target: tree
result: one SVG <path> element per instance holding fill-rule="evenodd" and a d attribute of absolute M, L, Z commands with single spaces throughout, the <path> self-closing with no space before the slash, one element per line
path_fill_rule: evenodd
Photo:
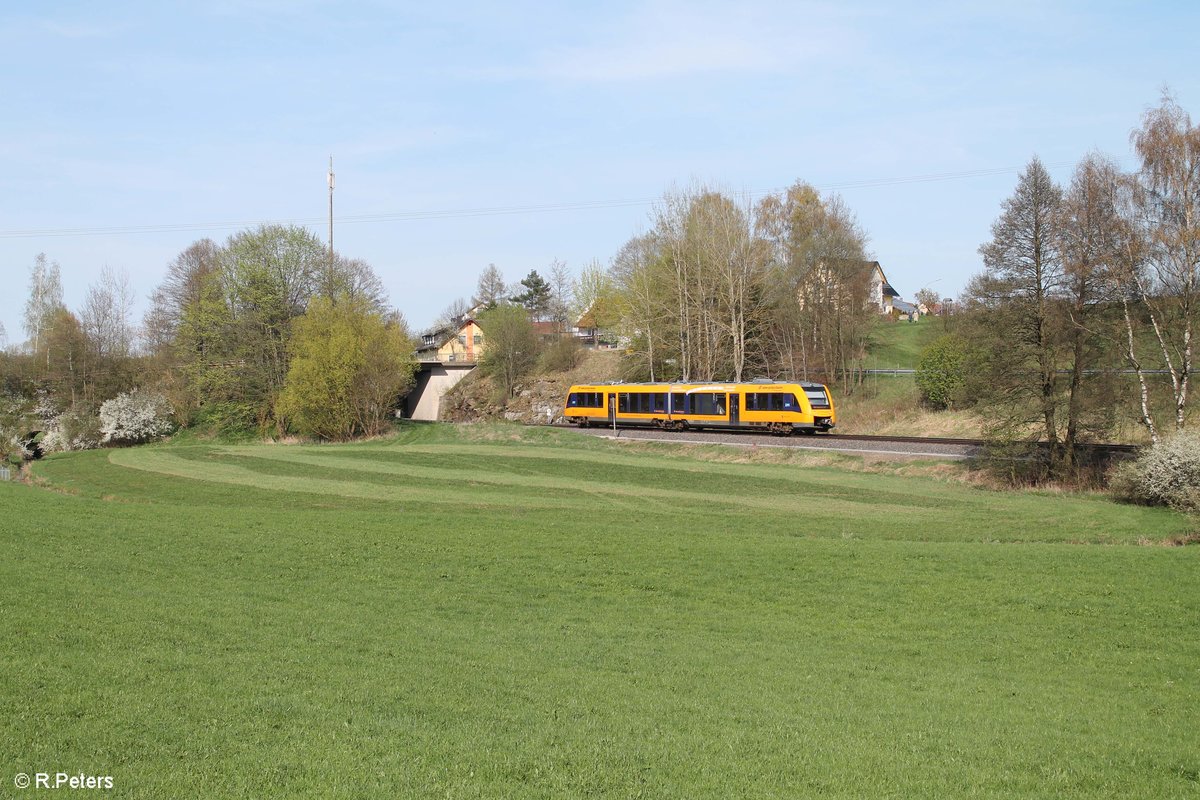
<path fill-rule="evenodd" d="M 30 279 L 30 294 L 24 309 L 24 323 L 33 354 L 37 355 L 43 352 L 43 339 L 55 315 L 63 307 L 63 291 L 61 281 L 61 268 L 57 262 L 48 262 L 44 252 L 36 256 Z"/>
<path fill-rule="evenodd" d="M 80 322 L 94 349 L 95 356 L 101 360 L 126 359 L 132 354 L 134 335 L 131 319 L 134 296 L 127 272 L 117 272 L 106 265 L 102 270 L 99 281 L 89 287 L 80 316 Z"/>
<path fill-rule="evenodd" d="M 555 259 L 549 267 L 549 282 L 551 293 L 548 315 L 551 320 L 555 322 L 559 333 L 565 333 L 570 326 L 570 321 L 574 284 L 571 273 L 565 262 Z"/>
<path fill-rule="evenodd" d="M 413 343 L 400 316 L 386 317 L 366 298 L 341 295 L 333 300 L 322 297 L 312 300 L 305 314 L 296 320 L 291 349 L 293 354 L 285 385 L 277 403 L 277 416 L 305 435 L 334 440 L 345 440 L 358 435 L 377 435 L 385 429 L 399 399 L 411 385 L 416 365 L 412 355 Z"/>
<path fill-rule="evenodd" d="M 1014 194 L 1003 203 L 1001 216 L 992 224 L 992 239 L 979 248 L 986 270 L 973 280 L 968 292 L 978 306 L 985 309 L 990 320 L 976 339 L 984 356 L 982 364 L 997 433 L 1012 434 L 1028 423 L 1039 420 L 1045 439 L 1050 443 L 1051 465 L 1056 467 L 1063 457 L 1058 411 L 1060 385 L 1057 372 L 1061 345 L 1060 324 L 1055 318 L 1055 296 L 1060 293 L 1064 279 L 1057 226 L 1063 191 L 1053 181 L 1039 159 L 1034 157 L 1020 176 Z"/>
<path fill-rule="evenodd" d="M 763 357 L 766 372 L 798 378 L 820 377 L 828 381 L 840 380 L 848 392 L 852 386 L 851 377 L 865 355 L 868 334 L 875 312 L 870 304 L 869 281 L 875 265 L 866 259 L 866 236 L 841 198 L 835 195 L 824 198 L 810 185 L 798 181 L 782 195 L 769 195 L 758 204 L 755 223 L 757 233 L 770 249 L 766 300 L 769 314 L 764 332 Z"/>
<path fill-rule="evenodd" d="M 499 305 L 480 314 L 479 324 L 486 337 L 487 345 L 478 363 L 481 373 L 492 378 L 506 399 L 512 397 L 518 381 L 531 370 L 537 360 L 539 352 L 539 342 L 528 313 L 523 307 L 512 305 Z"/>
<path fill-rule="evenodd" d="M 144 321 L 147 350 L 152 353 L 163 353 L 171 347 L 178 334 L 183 318 L 202 301 L 206 279 L 220 270 L 220 247 L 210 239 L 202 239 L 192 244 L 178 255 L 167 267 L 167 276 L 151 296 L 151 306 Z"/>
<path fill-rule="evenodd" d="M 472 309 L 472 305 L 461 296 L 448 305 L 438 316 L 432 326 L 431 330 L 436 331 L 460 327 Z"/>
<path fill-rule="evenodd" d="M 489 264 L 479 276 L 476 293 L 474 299 L 474 305 L 489 308 L 494 307 L 503 301 L 507 294 L 507 288 L 500 270 L 493 264 Z"/>
<path fill-rule="evenodd" d="M 386 313 L 386 292 L 382 282 L 368 263 L 359 259 L 348 259 L 337 253 L 331 266 L 326 259 L 326 266 L 318 273 L 315 289 L 315 294 L 331 299 L 342 297 L 363 301 L 369 306 L 382 313 Z"/>
<path fill-rule="evenodd" d="M 1147 267 L 1144 272 L 1132 267 L 1128 272 L 1130 285 L 1147 314 L 1162 363 L 1170 378 L 1176 429 L 1184 428 L 1194 362 L 1194 339 L 1200 319 L 1200 128 L 1193 125 L 1190 117 L 1169 94 L 1164 94 L 1159 106 L 1146 112 L 1141 127 L 1130 136 L 1142 165 L 1132 189 L 1131 210 L 1142 237 L 1139 255 Z"/>
<path fill-rule="evenodd" d="M 667 342 L 673 340 L 671 305 L 674 295 L 670 293 L 671 278 L 657 241 L 649 235 L 635 236 L 625 244 L 613 259 L 610 275 L 616 292 L 620 324 L 631 344 L 629 351 L 637 361 L 638 371 L 633 377 L 646 376 L 652 381 L 661 376 L 668 349 Z M 604 297 L 601 281 L 595 281 L 598 285 L 594 298 L 600 303 Z M 677 349 L 676 368 L 671 372 L 679 376 Z"/>
<path fill-rule="evenodd" d="M 572 313 L 576 322 L 580 328 L 590 328 L 593 332 L 593 345 L 598 344 L 599 330 L 614 328 L 620 321 L 616 287 L 611 275 L 602 268 L 598 262 L 594 261 L 583 269 L 571 288 L 574 302 Z"/>
<path fill-rule="evenodd" d="M 1065 355 L 1061 363 L 1069 370 L 1063 450 L 1063 465 L 1067 470 L 1075 466 L 1075 445 L 1084 437 L 1100 437 L 1112 428 L 1114 401 L 1111 376 L 1102 371 L 1111 348 L 1105 331 L 1112 264 L 1118 259 L 1121 230 L 1117 200 L 1121 177 L 1116 165 L 1099 154 L 1092 154 L 1078 165 L 1063 198 L 1056 224 L 1063 269 L 1062 300 L 1066 307 Z"/>
<path fill-rule="evenodd" d="M 940 305 L 940 296 L 932 289 L 927 287 L 919 290 L 914 294 L 914 299 L 918 307 L 923 305 L 927 309 L 927 313 L 936 313 L 935 309 Z"/>
<path fill-rule="evenodd" d="M 46 358 L 45 387 L 49 389 L 51 403 L 61 410 L 74 409 L 80 406 L 89 406 L 94 410 L 94 399 L 89 380 L 92 346 L 77 317 L 64 307 L 59 307 L 47 322 L 46 331 L 41 340 Z"/>
<path fill-rule="evenodd" d="M 963 403 L 966 384 L 966 367 L 967 345 L 962 338 L 949 333 L 934 341 L 923 351 L 916 370 L 915 381 L 924 403 L 935 409 L 952 409 Z"/>
<path fill-rule="evenodd" d="M 524 287 L 525 291 L 512 297 L 511 301 L 524 307 L 534 320 L 541 321 L 545 318 L 550 309 L 553 296 L 550 285 L 540 276 L 536 270 L 531 270 L 527 276 L 520 281 L 520 286 Z"/>

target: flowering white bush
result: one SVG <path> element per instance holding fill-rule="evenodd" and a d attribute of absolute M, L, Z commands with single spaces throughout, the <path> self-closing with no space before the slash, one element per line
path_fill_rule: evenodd
<path fill-rule="evenodd" d="M 1111 486 L 1116 496 L 1131 502 L 1153 505 L 1165 505 L 1184 511 L 1200 511 L 1200 433 L 1188 431 L 1179 433 L 1153 446 L 1135 462 L 1122 465 L 1113 478 Z"/>
<path fill-rule="evenodd" d="M 32 454 L 25 446 L 20 435 L 12 431 L 6 430 L 0 427 L 0 465 L 9 461 L 16 462 L 29 458 Z"/>
<path fill-rule="evenodd" d="M 163 436 L 171 432 L 173 426 L 170 417 L 173 412 L 169 402 L 161 395 L 136 389 L 103 403 L 100 409 L 100 429 L 105 443 L 139 443 Z"/>
<path fill-rule="evenodd" d="M 99 446 L 101 442 L 100 422 L 97 417 L 76 412 L 66 412 L 54 418 L 40 442 L 44 451 L 51 452 L 93 449 Z"/>
<path fill-rule="evenodd" d="M 17 462 L 32 456 L 32 452 L 25 446 L 24 437 L 32 430 L 36 429 L 36 418 L 31 415 L 26 404 L 22 401 L 6 396 L 0 396 L 0 463 L 7 461 Z"/>

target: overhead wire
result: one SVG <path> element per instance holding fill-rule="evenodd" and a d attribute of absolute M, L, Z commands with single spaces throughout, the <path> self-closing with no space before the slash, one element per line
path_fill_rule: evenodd
<path fill-rule="evenodd" d="M 337 218 L 339 224 L 361 224 L 431 220 L 592 210 L 653 205 L 659 198 L 635 198 L 566 202 L 456 209 L 412 210 L 371 214 L 344 215 Z M 248 220 L 213 222 L 194 222 L 96 227 L 39 228 L 0 230 L 0 239 L 147 234 L 236 229 L 266 224 L 318 224 L 326 221 L 325 217 L 302 217 L 279 220 Z M 1018 171 L 1022 167 L 1000 167 L 973 170 L 838 182 L 816 187 L 819 191 L 831 191 L 947 181 L 1007 174 Z M 753 198 L 786 191 L 785 187 L 734 193 Z M 1069 162 L 1044 165 L 1049 169 L 1070 166 Z"/>

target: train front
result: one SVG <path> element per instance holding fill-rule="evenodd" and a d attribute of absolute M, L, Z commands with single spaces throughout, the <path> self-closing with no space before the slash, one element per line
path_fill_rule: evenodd
<path fill-rule="evenodd" d="M 836 411 L 830 393 L 825 385 L 817 383 L 799 383 L 812 413 L 814 430 L 821 432 L 828 432 L 836 426 Z"/>

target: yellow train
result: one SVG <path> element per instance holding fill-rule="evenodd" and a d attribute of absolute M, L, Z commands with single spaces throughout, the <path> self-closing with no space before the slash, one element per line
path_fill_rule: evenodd
<path fill-rule="evenodd" d="M 827 432 L 836 425 L 836 412 L 827 386 L 816 383 L 789 383 L 758 380 L 750 383 L 621 383 L 571 386 L 565 402 L 564 417 L 582 427 L 593 425 L 622 426 L 641 425 L 673 430 L 692 428 L 759 429 L 781 434 Z"/>

